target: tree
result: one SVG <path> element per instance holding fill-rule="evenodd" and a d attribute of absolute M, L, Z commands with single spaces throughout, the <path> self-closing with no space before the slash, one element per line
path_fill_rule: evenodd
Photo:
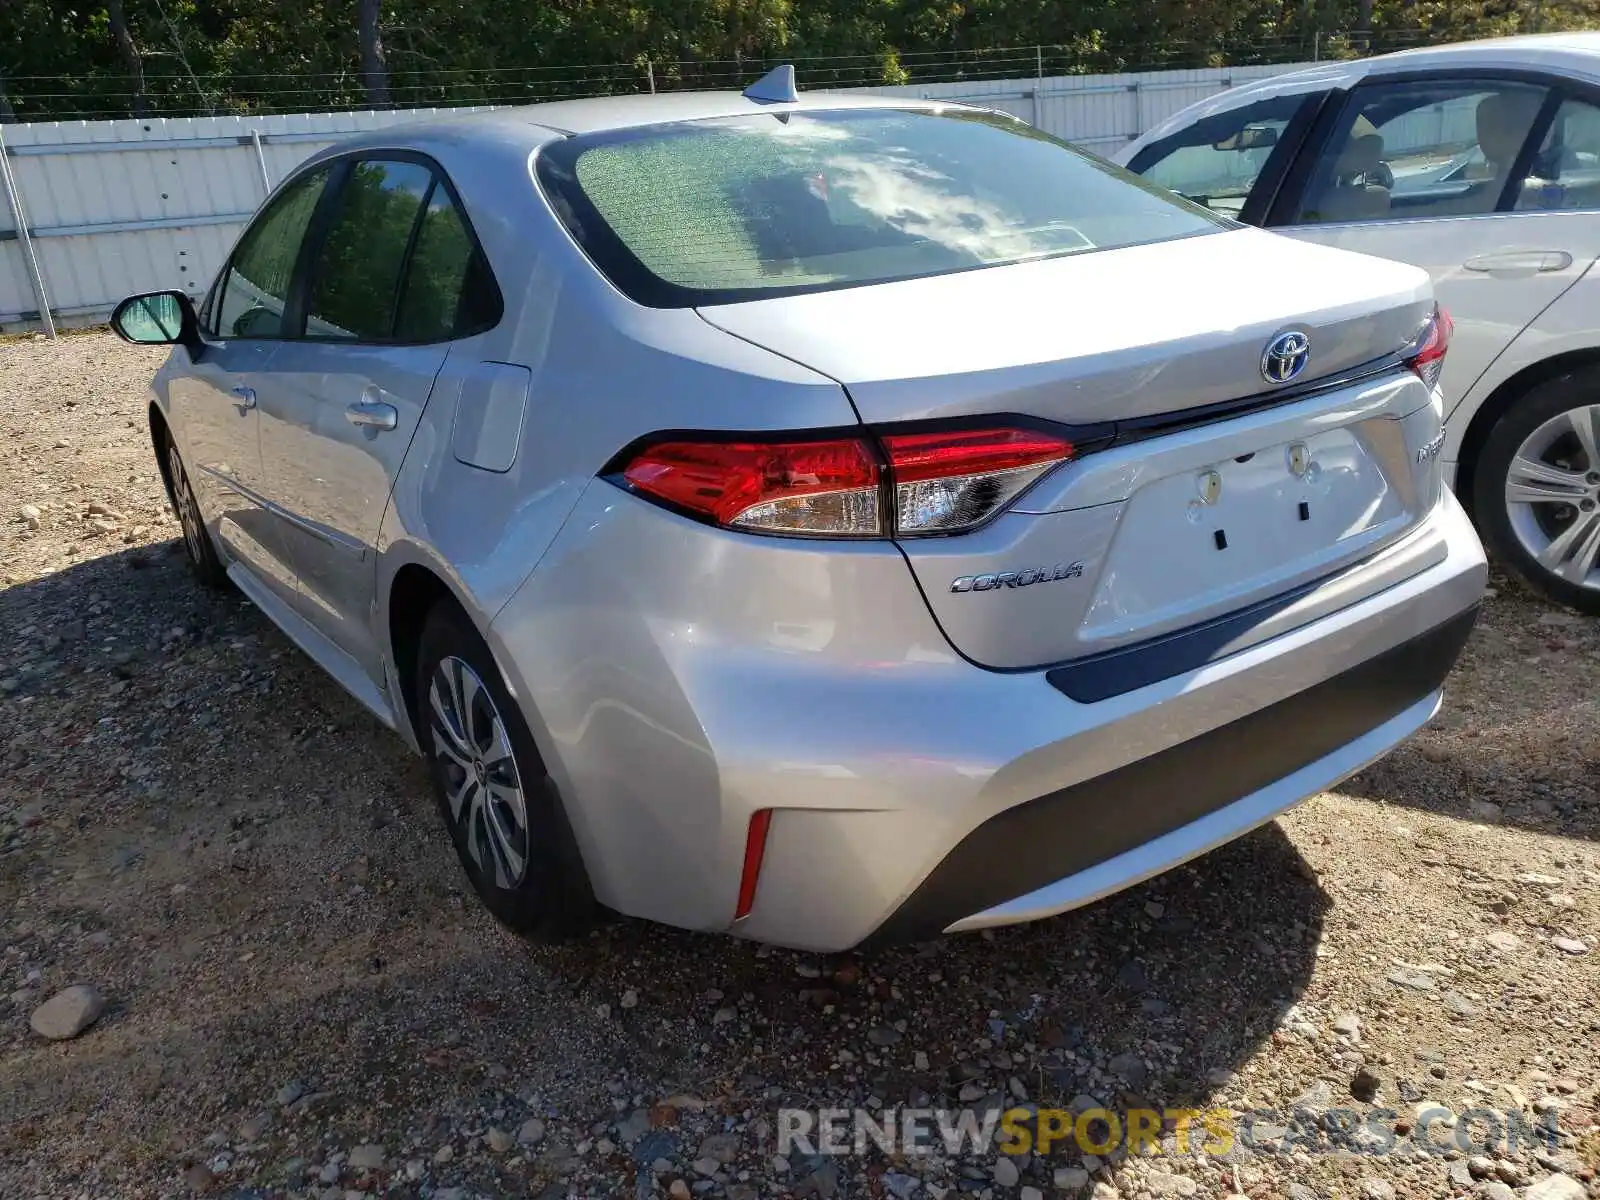
<path fill-rule="evenodd" d="M 387 65 L 381 31 L 381 0 L 359 0 L 358 23 L 358 37 L 362 78 L 368 104 L 374 108 L 388 108 L 391 103 Z"/>
<path fill-rule="evenodd" d="M 108 0 L 107 10 L 112 38 L 125 69 L 129 82 L 132 101 L 131 106 L 134 115 L 141 117 L 148 113 L 149 106 L 145 91 L 145 85 L 141 57 L 131 34 L 121 0 Z"/>

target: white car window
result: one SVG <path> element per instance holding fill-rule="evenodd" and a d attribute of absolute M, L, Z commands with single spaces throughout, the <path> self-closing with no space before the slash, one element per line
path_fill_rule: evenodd
<path fill-rule="evenodd" d="M 1520 210 L 1600 210 L 1600 108 L 1584 101 L 1568 100 L 1561 105 L 1530 167 L 1528 178 L 1521 184 L 1516 207 Z"/>
<path fill-rule="evenodd" d="M 1213 116 L 1143 149 L 1129 166 L 1147 180 L 1215 210 L 1237 218 L 1293 116 L 1306 101 L 1305 94 L 1277 96 Z"/>
<path fill-rule="evenodd" d="M 1509 176 L 1548 94 L 1545 88 L 1512 82 L 1489 84 L 1478 82 L 1418 82 L 1369 85 L 1355 90 L 1311 173 L 1297 222 L 1321 223 L 1469 215 L 1494 212 Z"/>

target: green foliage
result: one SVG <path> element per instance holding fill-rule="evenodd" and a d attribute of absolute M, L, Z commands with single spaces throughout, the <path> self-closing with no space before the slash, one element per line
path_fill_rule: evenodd
<path fill-rule="evenodd" d="M 318 263 L 308 314 L 308 331 L 314 334 L 387 337 L 390 333 L 401 269 L 410 236 L 431 179 L 428 169 L 416 163 L 372 162 L 358 165 L 340 195 L 338 213 L 330 227 Z"/>
<path fill-rule="evenodd" d="M 804 86 L 897 83 L 1085 71 L 1303 60 L 1381 51 L 1414 44 L 1515 32 L 1600 26 L 1600 0 L 1157 0 L 807 0 L 551 0 L 538 4 L 476 0 L 385 0 L 381 23 L 395 105 L 523 102 L 568 95 L 640 90 L 653 78 L 657 87 L 729 87 L 746 83 L 773 61 L 795 60 Z M 364 105 L 357 41 L 356 0 L 123 0 L 128 22 L 144 68 L 146 101 L 151 114 L 312 111 Z M 4 0 L 0 5 L 0 115 L 8 101 L 18 119 L 128 116 L 134 107 L 128 74 L 116 51 L 106 6 L 81 0 Z"/>
<path fill-rule="evenodd" d="M 402 339 L 423 341 L 445 337 L 455 327 L 461 299 L 474 249 L 459 211 L 441 189 L 436 191 L 418 231 L 407 284 L 396 322 L 396 335 Z"/>

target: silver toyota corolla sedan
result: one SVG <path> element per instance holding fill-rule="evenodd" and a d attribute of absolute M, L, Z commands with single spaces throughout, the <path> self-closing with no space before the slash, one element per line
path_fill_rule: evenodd
<path fill-rule="evenodd" d="M 199 578 L 235 587 L 427 760 L 462 866 L 495 915 L 534 937 L 572 933 L 598 908 L 825 951 L 1042 918 L 1095 900 L 1239 835 L 1377 758 L 1428 720 L 1475 615 L 1486 573 L 1479 541 L 1440 481 L 1440 371 L 1451 328 L 1422 270 L 1238 227 L 1004 115 L 894 97 L 794 96 L 782 72 L 749 91 L 567 101 L 372 133 L 318 155 L 285 179 L 245 231 L 198 312 L 176 291 L 125 300 L 113 322 L 127 339 L 175 345 L 153 384 L 150 433 Z"/>

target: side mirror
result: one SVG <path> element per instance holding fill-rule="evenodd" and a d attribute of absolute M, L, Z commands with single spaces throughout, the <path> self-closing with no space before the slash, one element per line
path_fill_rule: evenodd
<path fill-rule="evenodd" d="M 114 311 L 110 319 L 111 328 L 126 342 L 145 345 L 180 344 L 192 347 L 198 344 L 198 321 L 191 299 L 180 291 L 162 291 L 132 296 L 123 300 Z"/>

